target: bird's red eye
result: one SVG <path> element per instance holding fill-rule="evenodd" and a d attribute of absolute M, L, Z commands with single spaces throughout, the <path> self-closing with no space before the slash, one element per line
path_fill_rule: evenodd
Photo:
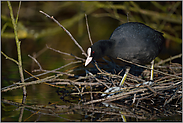
<path fill-rule="evenodd" d="M 94 51 L 91 53 L 96 53 Z"/>

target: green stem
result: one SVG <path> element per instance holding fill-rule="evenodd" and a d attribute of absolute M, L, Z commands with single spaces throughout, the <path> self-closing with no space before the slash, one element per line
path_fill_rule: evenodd
<path fill-rule="evenodd" d="M 15 38 L 17 47 L 18 59 L 18 65 L 21 81 L 23 84 L 24 82 L 24 78 L 22 66 L 21 51 L 20 45 L 21 43 L 18 38 L 17 30 L 17 26 L 13 15 L 13 12 L 11 4 L 9 1 L 7 1 L 10 12 L 10 14 L 13 26 L 14 30 Z M 26 88 L 24 85 L 23 90 L 23 94 L 26 95 Z"/>
<path fill-rule="evenodd" d="M 18 20 L 19 13 L 21 5 L 21 0 L 19 3 L 18 12 L 17 10 L 17 15 L 16 19 L 15 24 L 17 24 Z"/>
<path fill-rule="evenodd" d="M 12 58 L 7 56 L 6 54 L 1 51 L 1 55 L 2 53 L 5 57 L 5 58 L 10 60 L 14 62 L 18 65 L 20 64 L 16 61 L 16 60 Z"/>

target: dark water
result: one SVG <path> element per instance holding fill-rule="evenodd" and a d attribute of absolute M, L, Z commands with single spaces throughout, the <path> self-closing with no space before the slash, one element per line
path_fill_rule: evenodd
<path fill-rule="evenodd" d="M 60 98 L 63 94 L 58 95 L 58 89 L 48 86 L 44 84 L 39 85 L 31 86 L 27 88 L 28 95 L 26 100 L 25 105 L 21 105 L 22 97 L 21 90 L 12 91 L 14 94 L 7 93 L 2 95 L 2 121 L 18 121 L 20 114 L 20 109 L 24 106 L 23 121 L 54 121 L 58 122 L 63 121 L 88 121 L 86 122 L 93 121 L 123 121 L 122 117 L 126 116 L 125 117 L 127 122 L 140 121 L 147 121 L 180 122 L 182 121 L 182 116 L 177 113 L 176 111 L 180 110 L 178 108 L 175 112 L 171 112 L 164 107 L 164 114 L 154 110 L 154 113 L 142 108 L 138 107 L 134 108 L 126 104 L 124 105 L 120 104 L 116 105 L 115 103 L 109 103 L 107 107 L 102 103 L 98 103 L 93 105 L 82 105 L 82 103 L 79 103 L 80 98 L 77 95 L 75 98 L 67 96 L 64 97 L 65 101 Z"/>

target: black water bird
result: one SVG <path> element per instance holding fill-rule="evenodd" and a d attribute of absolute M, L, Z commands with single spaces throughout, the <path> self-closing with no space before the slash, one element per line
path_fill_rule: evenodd
<path fill-rule="evenodd" d="M 142 23 L 136 22 L 129 22 L 123 24 L 116 28 L 108 40 L 100 40 L 87 49 L 87 56 L 88 54 L 85 64 L 86 67 L 92 60 L 94 60 L 107 56 L 114 58 L 119 58 L 139 64 L 143 65 L 147 63 L 149 63 L 155 59 L 160 52 L 162 48 L 162 46 L 165 40 L 163 36 L 163 33 L 157 31 Z M 126 76 L 128 72 L 130 68 L 129 67 L 127 71 L 126 69 Z"/>

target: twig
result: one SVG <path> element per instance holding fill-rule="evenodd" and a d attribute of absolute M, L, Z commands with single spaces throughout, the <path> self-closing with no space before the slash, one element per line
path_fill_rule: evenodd
<path fill-rule="evenodd" d="M 26 70 L 25 69 L 23 70 L 31 76 L 39 80 L 39 78 L 35 76 Z M 46 83 L 43 84 L 47 84 L 47 85 L 56 87 L 60 88 L 60 86 L 56 86 L 52 84 Z M 60 75 L 62 75 L 61 73 Z M 52 79 L 52 81 L 53 81 L 53 80 Z"/>
<path fill-rule="evenodd" d="M 176 91 L 167 102 L 167 100 L 166 99 L 163 106 L 164 106 L 170 102 L 171 100 L 172 102 L 173 97 L 174 99 L 181 87 L 179 87 Z"/>
<path fill-rule="evenodd" d="M 40 64 L 36 59 L 37 58 L 35 58 L 30 55 L 27 55 L 34 60 L 37 64 L 38 65 L 40 70 L 43 70 L 41 65 Z"/>
<path fill-rule="evenodd" d="M 93 99 L 92 90 L 92 86 L 90 84 L 90 90 L 91 88 L 90 93 L 91 102 Z"/>
<path fill-rule="evenodd" d="M 59 25 L 70 37 L 78 47 L 79 47 L 82 52 L 82 54 L 84 54 L 87 58 L 87 55 L 83 49 L 74 38 L 70 32 L 64 27 L 55 19 L 54 18 L 54 17 L 49 15 L 42 11 L 38 11 L 43 14 L 47 17 L 51 19 Z"/>
<path fill-rule="evenodd" d="M 129 96 L 129 94 L 137 93 L 142 91 L 146 91 L 147 90 L 145 87 L 144 89 L 140 89 L 135 91 L 125 92 L 127 93 L 121 93 L 110 97 L 96 100 L 91 101 L 84 103 L 84 105 L 88 105 L 89 104 L 103 101 L 107 101 L 107 102 L 121 99 L 126 97 L 126 95 Z"/>
<path fill-rule="evenodd" d="M 75 59 L 82 60 L 84 63 L 85 61 L 85 59 L 79 57 L 72 54 L 60 51 L 52 48 L 47 45 L 46 46 L 47 48 L 59 53 L 70 56 L 74 57 Z"/>
<path fill-rule="evenodd" d="M 35 76 L 26 70 L 25 69 L 23 70 L 34 78 L 39 79 L 39 78 Z"/>
<path fill-rule="evenodd" d="M 104 85 L 108 88 L 110 87 L 103 82 L 96 78 L 92 73 L 88 71 L 89 74 L 95 78 L 98 82 L 103 84 Z"/>
<path fill-rule="evenodd" d="M 52 75 L 54 76 L 50 76 L 43 79 L 41 79 L 34 81 L 23 83 L 17 83 L 15 84 L 20 86 L 10 87 L 12 88 L 1 89 L 1 92 L 7 92 L 7 91 L 16 89 L 24 87 L 30 85 L 43 83 L 47 81 L 48 80 L 53 80 L 59 76 L 60 75 Z"/>
<path fill-rule="evenodd" d="M 128 97 L 132 94 L 140 92 L 144 92 L 145 91 L 150 90 L 155 93 L 162 95 L 164 95 L 164 94 L 154 91 L 155 88 L 158 92 L 159 89 L 159 91 L 166 90 L 172 88 L 176 88 L 176 87 L 175 85 L 181 84 L 182 81 L 178 82 L 177 83 L 173 85 L 165 86 L 160 86 L 162 87 L 157 86 L 150 88 L 148 85 L 147 88 L 137 88 L 139 89 L 135 88 L 134 89 L 136 90 L 132 90 L 128 92 L 119 93 L 119 94 L 111 96 L 111 97 L 101 99 L 90 101 L 83 104 L 85 105 L 93 103 L 105 101 L 105 102 L 109 102 L 122 99 Z"/>
<path fill-rule="evenodd" d="M 18 61 L 14 60 L 16 59 L 11 58 L 1 51 L 1 55 L 2 53 L 5 57 L 5 58 L 10 60 L 14 62 L 18 65 L 19 65 Z"/>
<path fill-rule="evenodd" d="M 136 65 L 137 66 L 148 69 L 153 70 L 156 72 L 162 73 L 162 74 L 175 77 L 178 78 L 183 78 L 175 75 L 165 73 L 154 69 L 150 68 L 137 64 L 130 61 L 125 60 L 118 57 L 117 59 L 118 59 L 125 62 Z"/>
<path fill-rule="evenodd" d="M 34 75 L 35 77 L 38 77 L 52 72 L 56 70 L 58 70 L 61 69 L 69 65 L 71 65 L 71 64 L 80 63 L 81 61 L 71 62 L 59 68 L 57 68 L 52 71 L 49 71 L 48 70 L 45 73 L 41 73 L 42 74 Z M 35 78 L 31 76 L 32 77 L 26 78 L 25 81 L 29 80 L 29 79 Z M 71 75 L 69 74 L 70 76 L 74 76 L 72 74 Z M 10 85 L 10 88 L 12 85 Z M 8 85 L 7 87 L 9 87 Z M 69 72 L 68 72 L 69 73 Z M 68 74 L 67 75 L 68 75 Z M 6 87 L 5 88 L 6 88 Z"/>
<path fill-rule="evenodd" d="M 136 94 L 135 92 L 134 97 L 132 100 L 133 100 L 132 104 L 134 104 L 136 99 Z"/>
<path fill-rule="evenodd" d="M 176 55 L 174 56 L 161 61 L 158 63 L 154 65 L 157 66 L 158 66 L 172 60 L 178 58 L 182 57 L 182 54 L 178 54 L 180 55 Z"/>
<path fill-rule="evenodd" d="M 176 78 L 171 78 L 171 76 L 164 76 L 166 77 L 161 77 L 161 78 L 154 81 L 155 83 L 160 81 L 164 79 L 166 80 L 168 79 L 170 80 L 169 81 L 174 79 L 178 79 Z M 179 74 L 174 74 L 177 75 L 182 75 L 182 73 L 177 73 Z M 171 79 L 169 79 L 169 78 L 170 78 Z"/>
<path fill-rule="evenodd" d="M 21 0 L 19 3 L 18 12 L 17 10 L 17 15 L 15 23 L 16 25 L 18 21 L 18 18 L 20 10 L 21 4 Z"/>
<path fill-rule="evenodd" d="M 72 64 L 79 63 L 82 61 L 71 62 L 65 65 L 60 67 L 61 68 L 56 68 L 56 69 L 49 71 L 51 70 L 46 70 L 42 69 L 41 65 L 39 63 L 36 59 L 29 55 L 28 56 L 34 60 L 38 65 L 40 68 L 39 70 L 34 70 L 34 72 L 41 71 L 49 73 L 55 73 L 64 74 L 70 76 L 74 76 L 74 74 L 71 74 L 58 71 L 56 70 L 59 70 L 63 68 Z"/>
<path fill-rule="evenodd" d="M 163 93 L 157 92 L 152 88 L 150 86 L 146 85 L 143 86 L 147 87 L 150 91 L 152 91 L 156 97 L 157 94 L 161 95 L 165 95 Z"/>
<path fill-rule="evenodd" d="M 104 73 L 102 71 L 98 66 L 97 62 L 94 62 L 95 65 L 98 70 L 102 73 Z"/>
<path fill-rule="evenodd" d="M 85 14 L 86 23 L 87 29 L 88 34 L 91 45 L 93 45 L 93 44 L 90 33 L 88 22 L 87 18 L 87 14 Z"/>

